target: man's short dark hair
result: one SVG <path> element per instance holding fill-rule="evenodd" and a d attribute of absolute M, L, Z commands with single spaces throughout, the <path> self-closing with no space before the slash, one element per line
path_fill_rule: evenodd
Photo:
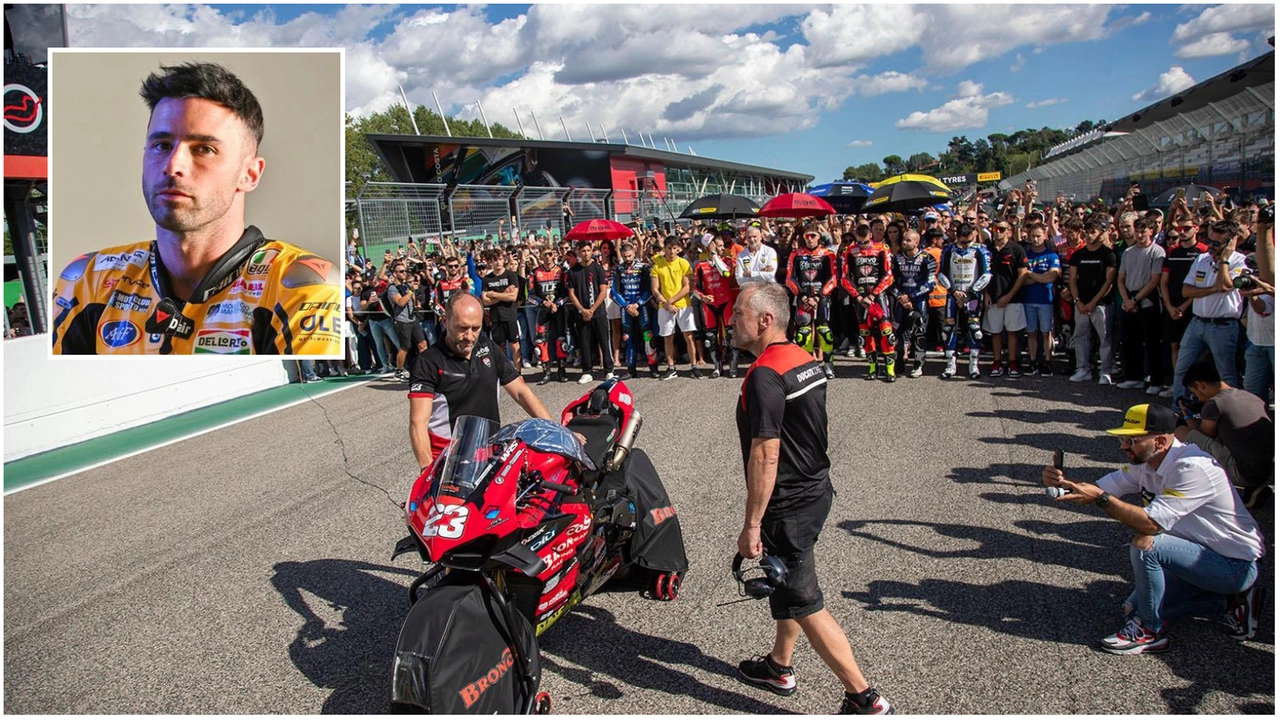
<path fill-rule="evenodd" d="M 1199 361 L 1191 366 L 1184 377 L 1184 386 L 1189 387 L 1197 383 L 1201 383 L 1211 386 L 1218 386 L 1221 382 L 1221 377 L 1214 363 L 1210 361 Z"/>
<path fill-rule="evenodd" d="M 680 244 L 680 239 L 675 235 L 668 235 L 665 239 L 663 243 L 664 248 L 668 247 L 677 246 Z"/>
<path fill-rule="evenodd" d="M 220 64 L 189 62 L 173 66 L 161 66 L 161 73 L 151 73 L 142 83 L 140 93 L 152 113 L 161 100 L 168 98 L 196 98 L 209 100 L 229 108 L 246 126 L 258 145 L 264 137 L 264 122 L 261 107 L 255 96 L 238 77 Z"/>
<path fill-rule="evenodd" d="M 967 221 L 959 223 L 956 229 L 956 233 L 957 237 L 966 237 L 972 235 L 974 232 L 974 226 Z"/>
<path fill-rule="evenodd" d="M 1242 234 L 1240 224 L 1232 220 L 1220 220 L 1213 223 L 1209 228 L 1210 232 L 1221 235 L 1225 235 L 1229 238 L 1236 237 Z"/>
<path fill-rule="evenodd" d="M 938 228 L 932 228 L 924 232 L 923 237 L 925 241 L 931 243 L 936 239 L 945 238 L 945 232 Z"/>

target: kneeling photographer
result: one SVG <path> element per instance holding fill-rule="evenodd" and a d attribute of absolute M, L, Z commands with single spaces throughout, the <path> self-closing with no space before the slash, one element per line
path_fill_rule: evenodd
<path fill-rule="evenodd" d="M 1121 427 L 1106 431 L 1120 438 L 1120 448 L 1129 463 L 1092 484 L 1068 480 L 1057 467 L 1046 466 L 1041 473 L 1044 485 L 1067 490 L 1056 501 L 1095 505 L 1135 532 L 1129 551 L 1135 586 L 1122 608 L 1126 623 L 1118 632 L 1100 640 L 1103 651 L 1123 655 L 1164 652 L 1170 648 L 1164 624 L 1179 617 L 1224 615 L 1234 639 L 1250 640 L 1255 634 L 1265 589 L 1257 585 L 1258 563 L 1266 548 L 1262 532 L 1219 466 L 1207 453 L 1192 445 L 1184 444 L 1174 436 L 1178 416 L 1169 408 L 1146 403 L 1129 408 Z M 1118 497 L 1140 493 L 1142 505 L 1133 505 Z"/>
<path fill-rule="evenodd" d="M 784 580 L 776 562 L 761 562 L 773 591 L 767 595 L 777 630 L 771 652 L 739 664 L 739 678 L 745 683 L 787 697 L 795 692 L 796 680 L 790 664 L 798 636 L 803 631 L 813 648 L 838 677 L 846 692 L 838 714 L 892 714 L 892 706 L 864 679 L 842 628 L 824 606 L 816 572 L 814 547 L 831 507 L 834 492 L 829 477 L 825 373 L 813 356 L 786 339 L 791 304 L 785 289 L 776 283 L 746 283 L 736 302 L 733 318 L 734 346 L 757 357 L 743 383 L 736 418 L 747 481 L 745 521 L 737 543 L 739 556 L 734 563 L 735 575 L 741 580 L 741 558 L 754 559 L 766 554 L 786 567 Z"/>
<path fill-rule="evenodd" d="M 1201 361 L 1191 366 L 1183 382 L 1196 400 L 1179 399 L 1179 408 L 1187 425 L 1176 430 L 1176 439 L 1196 446 L 1210 454 L 1226 472 L 1229 479 L 1238 489 L 1248 508 L 1257 508 L 1270 494 L 1269 484 L 1274 480 L 1275 435 L 1273 424 L 1264 401 L 1253 394 L 1232 387 L 1222 380 L 1214 363 Z"/>

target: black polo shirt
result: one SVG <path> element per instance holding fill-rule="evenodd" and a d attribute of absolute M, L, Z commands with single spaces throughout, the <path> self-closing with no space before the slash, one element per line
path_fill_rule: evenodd
<path fill-rule="evenodd" d="M 491 274 L 483 279 L 483 291 L 490 291 L 500 293 L 505 292 L 510 288 L 514 286 L 518 287 L 520 283 L 518 275 L 512 271 L 505 270 L 500 273 Z M 490 306 L 492 320 L 496 322 L 516 322 L 516 301 L 499 301 Z"/>
<path fill-rule="evenodd" d="M 455 421 L 459 416 L 470 415 L 489 419 L 499 424 L 498 397 L 499 389 L 521 377 L 504 351 L 490 339 L 481 337 L 473 347 L 470 359 L 459 356 L 450 349 L 447 342 L 439 342 L 417 356 L 411 369 L 409 397 L 432 401 L 432 410 L 428 428 L 433 458 L 448 446 Z"/>
<path fill-rule="evenodd" d="M 781 440 L 776 484 L 766 509 L 766 516 L 776 517 L 798 511 L 829 494 L 828 420 L 825 402 L 827 381 L 821 366 L 812 356 L 793 343 L 781 342 L 769 346 L 748 370 L 742 386 L 736 417 L 745 471 L 752 442 L 756 438 Z"/>

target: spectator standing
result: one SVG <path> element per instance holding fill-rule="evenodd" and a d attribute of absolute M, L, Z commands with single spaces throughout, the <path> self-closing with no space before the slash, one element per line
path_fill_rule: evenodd
<path fill-rule="evenodd" d="M 396 358 L 396 367 L 395 376 L 397 380 L 406 381 L 410 378 L 405 364 L 409 349 L 413 348 L 418 353 L 426 350 L 427 344 L 414 305 L 414 289 L 408 275 L 405 262 L 397 259 L 393 264 L 393 278 L 387 288 L 386 299 L 394 321 L 395 330 L 400 343 Z"/>
<path fill-rule="evenodd" d="M 1113 252 L 1102 243 L 1106 232 L 1102 222 L 1091 220 L 1085 229 L 1086 245 L 1072 251 L 1070 262 L 1069 284 L 1075 303 L 1075 321 L 1074 332 L 1076 372 L 1068 379 L 1072 382 L 1085 382 L 1092 378 L 1090 355 L 1092 347 L 1091 327 L 1099 337 L 1101 364 L 1098 381 L 1100 385 L 1111 385 L 1114 368 L 1113 346 L 1109 320 L 1109 296 L 1116 277 L 1116 260 Z"/>
<path fill-rule="evenodd" d="M 388 267 L 385 263 L 377 275 L 372 287 L 366 284 L 366 302 L 362 306 L 369 318 L 371 333 L 380 361 L 379 374 L 385 376 L 393 373 L 392 360 L 400 351 L 400 343 L 391 314 L 388 313 L 388 304 L 385 298 L 385 293 L 389 285 L 389 280 L 386 274 Z"/>
<path fill-rule="evenodd" d="M 1140 218 L 1134 225 L 1133 232 L 1134 243 L 1120 257 L 1117 284 L 1122 300 L 1120 322 L 1125 340 L 1123 346 L 1125 380 L 1117 386 L 1123 389 L 1136 389 L 1144 386 L 1144 358 L 1150 381 L 1147 385 L 1147 394 L 1153 396 L 1162 391 L 1164 373 L 1163 366 L 1164 353 L 1161 345 L 1162 323 L 1157 293 L 1165 260 L 1165 250 L 1154 243 L 1155 222 Z"/>
<path fill-rule="evenodd" d="M 1177 364 L 1181 340 L 1191 322 L 1191 300 L 1183 296 L 1183 286 L 1192 264 L 1198 256 L 1208 250 L 1207 246 L 1196 241 L 1196 225 L 1189 220 L 1178 219 L 1167 232 L 1167 248 L 1160 281 L 1161 295 L 1165 311 L 1163 325 L 1163 340 L 1169 350 L 1170 362 L 1161 381 L 1168 382 L 1173 369 Z M 1173 397 L 1172 384 L 1165 384 L 1160 393 L 1159 397 Z"/>
<path fill-rule="evenodd" d="M 481 301 L 490 311 L 490 334 L 492 339 L 504 352 L 509 350 L 512 361 L 517 373 L 522 372 L 522 357 L 520 345 L 520 334 L 517 316 L 517 300 L 521 290 L 521 281 L 513 266 L 498 258 L 494 263 L 493 271 L 483 279 L 484 284 L 481 294 Z"/>
<path fill-rule="evenodd" d="M 679 255 L 679 239 L 675 236 L 669 236 L 664 240 L 663 253 L 655 258 L 651 270 L 652 295 L 659 305 L 657 316 L 659 337 L 664 338 L 668 366 L 662 380 L 677 378 L 674 335 L 678 327 L 683 334 L 691 366 L 691 377 L 697 379 L 702 377 L 697 365 L 697 347 L 693 339 L 696 323 L 690 301 L 692 269 L 687 261 Z M 767 249 L 761 243 L 759 228 L 752 228 L 756 233 L 756 244 L 762 250 Z"/>
<path fill-rule="evenodd" d="M 609 292 L 610 281 L 604 269 L 597 260 L 597 251 L 591 242 L 579 242 L 577 255 L 580 262 L 568 271 L 567 288 L 569 299 L 576 311 L 576 320 L 582 357 L 582 374 L 577 382 L 584 384 L 593 382 L 594 352 L 599 349 L 606 379 L 614 377 L 614 367 L 612 350 L 609 338 L 609 324 L 603 307 Z"/>
<path fill-rule="evenodd" d="M 933 349 L 941 349 L 944 340 L 942 335 L 948 294 L 946 287 L 938 280 L 929 295 L 927 303 L 928 311 L 926 338 L 926 347 Z M 922 233 L 923 251 L 933 258 L 935 266 L 940 268 L 943 247 L 946 236 L 944 231 L 935 223 Z M 926 213 L 926 217 L 931 213 Z"/>
<path fill-rule="evenodd" d="M 1259 278 L 1254 278 L 1255 287 L 1241 290 L 1248 301 L 1247 320 L 1247 332 L 1248 346 L 1245 353 L 1245 366 L 1244 389 L 1266 402 L 1268 398 L 1268 390 L 1273 387 L 1275 374 L 1275 316 L 1275 288 Z"/>
<path fill-rule="evenodd" d="M 1047 244 L 1048 235 L 1046 227 L 1041 223 L 1033 221 L 1024 228 L 1030 244 L 1026 251 L 1028 273 L 1020 295 L 1026 321 L 1028 355 L 1029 359 L 1028 374 L 1049 376 L 1053 374 L 1051 363 L 1053 344 L 1055 286 L 1062 273 L 1058 252 Z M 1043 348 L 1043 357 L 1039 355 Z"/>
<path fill-rule="evenodd" d="M 1183 295 L 1192 300 L 1192 319 L 1182 339 L 1174 376 L 1174 397 L 1184 397 L 1186 393 L 1183 377 L 1189 368 L 1207 350 L 1211 355 L 1223 380 L 1234 388 L 1239 385 L 1236 363 L 1239 323 L 1243 308 L 1243 298 L 1240 291 L 1234 287 L 1233 280 L 1246 271 L 1244 256 L 1234 250 L 1240 227 L 1234 221 L 1217 221 L 1209 228 L 1209 251 L 1198 256 L 1191 266 L 1183 286 Z"/>
<path fill-rule="evenodd" d="M 737 255 L 734 274 L 739 288 L 750 282 L 765 280 L 776 282 L 780 270 L 778 254 L 775 249 L 763 244 L 763 234 L 761 229 L 755 226 L 746 228 L 745 235 L 746 243 L 744 249 Z"/>
<path fill-rule="evenodd" d="M 991 281 L 983 291 L 987 307 L 984 317 L 984 325 L 992 340 L 993 362 L 990 377 L 1000 377 L 1004 372 L 1001 365 L 1001 358 L 1007 336 L 1008 350 L 1008 377 L 1020 378 L 1018 333 L 1026 329 L 1027 323 L 1022 303 L 1017 301 L 1022 287 L 1028 280 L 1028 264 L 1025 251 L 1019 243 L 1011 241 L 1013 226 L 1008 220 L 997 220 L 991 227 L 993 240 L 991 254 Z"/>

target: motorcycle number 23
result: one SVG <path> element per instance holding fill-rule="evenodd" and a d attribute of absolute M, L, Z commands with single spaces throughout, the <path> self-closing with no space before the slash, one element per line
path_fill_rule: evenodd
<path fill-rule="evenodd" d="M 461 537 L 469 515 L 470 507 L 457 505 L 445 505 L 437 503 L 433 511 L 425 521 L 422 533 L 423 537 L 437 536 L 449 539 L 456 539 Z"/>

